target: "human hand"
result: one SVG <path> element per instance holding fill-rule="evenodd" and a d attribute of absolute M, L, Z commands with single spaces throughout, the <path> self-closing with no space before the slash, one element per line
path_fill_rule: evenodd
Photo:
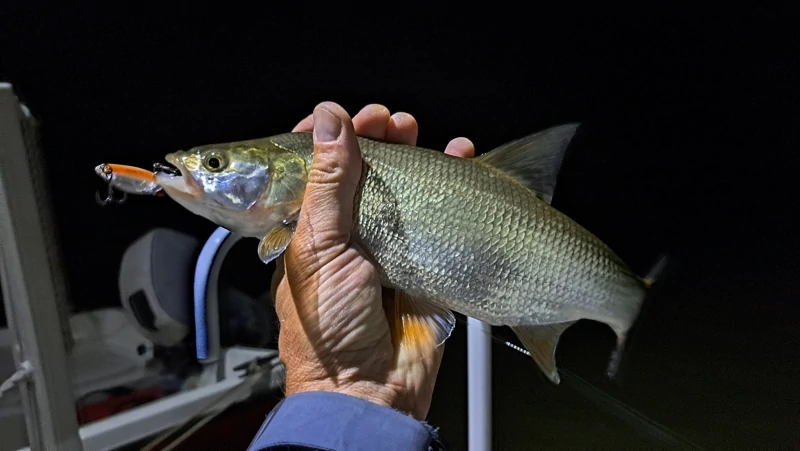
<path fill-rule="evenodd" d="M 361 173 L 361 158 L 356 135 L 384 141 L 415 145 L 418 132 L 416 120 L 408 113 L 391 114 L 383 105 L 368 105 L 351 120 L 346 111 L 335 103 L 326 102 L 317 106 L 312 114 L 299 123 L 293 131 L 313 131 L 315 148 L 302 208 L 293 239 L 278 262 L 273 282 L 276 311 L 281 324 L 279 351 L 286 370 L 286 395 L 309 391 L 332 391 L 352 395 L 406 412 L 421 420 L 427 416 L 444 346 L 432 346 L 417 351 L 418 355 L 402 355 L 405 351 L 394 345 L 390 321 L 394 297 L 392 291 L 381 287 L 377 269 L 358 246 L 350 240 L 353 217 L 353 201 Z M 458 157 L 474 157 L 474 146 L 465 138 L 456 138 L 449 143 L 445 152 Z"/>

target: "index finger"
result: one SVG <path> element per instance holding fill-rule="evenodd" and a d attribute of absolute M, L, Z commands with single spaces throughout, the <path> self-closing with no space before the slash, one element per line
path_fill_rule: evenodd
<path fill-rule="evenodd" d="M 298 123 L 292 130 L 292 132 L 309 132 L 313 131 L 313 113 L 312 113 Z"/>
<path fill-rule="evenodd" d="M 468 139 L 464 137 L 460 137 L 454 139 L 449 142 L 445 150 L 445 153 L 451 155 L 463 158 L 471 158 L 475 156 L 475 151 L 474 144 Z"/>

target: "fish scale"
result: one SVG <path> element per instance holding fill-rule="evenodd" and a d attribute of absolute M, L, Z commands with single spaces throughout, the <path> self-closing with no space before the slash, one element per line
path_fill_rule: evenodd
<path fill-rule="evenodd" d="M 595 309 L 598 318 L 614 317 L 596 298 L 607 299 L 603 292 L 615 293 L 621 280 L 612 276 L 620 267 L 620 260 L 589 233 L 566 216 L 547 205 L 532 192 L 515 181 L 490 171 L 475 162 L 461 160 L 438 153 L 421 152 L 418 148 L 360 140 L 366 167 L 363 184 L 356 206 L 355 235 L 383 270 L 387 284 L 423 299 L 437 301 L 443 305 L 495 325 L 531 325 L 580 319 L 558 314 L 559 307 Z M 469 266 L 461 265 L 465 255 L 454 251 L 456 245 L 463 245 L 471 258 Z M 463 290 L 469 280 L 480 280 L 483 289 Z M 388 198 L 395 200 L 390 210 L 373 200 Z M 634 278 L 629 284 L 632 292 L 641 287 Z M 447 196 L 436 202 L 429 202 L 431 195 L 437 199 L 444 192 Z M 554 280 L 553 286 L 541 280 Z M 597 272 L 597 265 L 607 270 Z"/>

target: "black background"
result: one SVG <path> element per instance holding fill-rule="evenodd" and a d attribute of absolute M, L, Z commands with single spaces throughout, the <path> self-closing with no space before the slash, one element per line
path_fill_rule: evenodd
<path fill-rule="evenodd" d="M 415 115 L 420 125 L 419 146 L 441 149 L 456 135 L 472 138 L 479 153 L 526 134 L 569 120 L 584 124 L 563 167 L 553 204 L 598 235 L 641 273 L 663 252 L 669 252 L 671 265 L 636 329 L 621 389 L 627 402 L 674 430 L 707 447 L 797 443 L 798 301 L 797 181 L 800 109 L 800 36 L 791 11 L 749 11 L 745 14 L 629 14 L 583 10 L 576 5 L 564 10 L 527 12 L 508 7 L 495 19 L 486 11 L 468 15 L 455 8 L 434 12 L 393 3 L 359 8 L 335 5 L 282 10 L 272 5 L 242 11 L 116 8 L 12 8 L 2 14 L 0 77 L 11 82 L 42 124 L 43 143 L 73 303 L 80 309 L 118 304 L 116 282 L 119 259 L 130 242 L 155 226 L 172 227 L 203 239 L 216 227 L 165 199 L 132 198 L 122 208 L 102 208 L 94 202 L 94 192 L 104 186 L 91 170 L 102 161 L 149 167 L 168 152 L 202 144 L 266 136 L 287 131 L 323 100 L 337 101 L 353 114 L 373 101 Z M 542 383 L 531 362 L 499 346 L 495 350 L 495 446 L 514 450 L 529 445 L 576 447 L 622 444 L 637 434 Z M 463 326 L 445 360 L 430 421 L 443 426 L 443 435 L 461 449 L 466 444 Z M 614 339 L 609 329 L 582 324 L 566 333 L 559 350 L 559 361 L 594 379 L 601 373 Z M 256 275 L 260 272 L 254 247 L 249 257 Z"/>

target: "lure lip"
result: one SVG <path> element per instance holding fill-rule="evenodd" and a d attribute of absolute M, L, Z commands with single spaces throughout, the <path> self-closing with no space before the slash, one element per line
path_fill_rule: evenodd
<path fill-rule="evenodd" d="M 101 163 L 95 167 L 95 173 L 102 179 L 106 182 L 111 182 L 113 172 L 110 167 L 107 163 Z"/>

